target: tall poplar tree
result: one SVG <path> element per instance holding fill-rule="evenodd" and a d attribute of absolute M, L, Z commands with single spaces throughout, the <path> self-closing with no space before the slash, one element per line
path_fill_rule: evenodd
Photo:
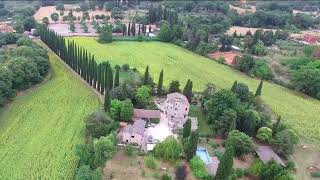
<path fill-rule="evenodd" d="M 150 76 L 149 71 L 149 66 L 147 66 L 145 72 L 143 82 L 144 85 L 148 85 Z"/>
<path fill-rule="evenodd" d="M 119 69 L 116 69 L 116 71 L 114 83 L 114 87 L 118 87 L 119 85 L 120 78 L 119 77 Z"/>
<path fill-rule="evenodd" d="M 261 96 L 263 84 L 263 81 L 260 81 L 260 83 L 258 87 L 257 88 L 255 95 L 255 97 L 260 96 Z"/>
<path fill-rule="evenodd" d="M 187 97 L 188 101 L 191 102 L 192 96 L 192 88 L 193 84 L 191 80 L 189 78 L 183 90 L 183 94 Z"/>
<path fill-rule="evenodd" d="M 234 147 L 231 147 L 233 146 L 227 144 L 226 149 L 220 162 L 218 166 L 217 172 L 215 178 L 221 180 L 228 180 L 231 174 L 232 174 L 233 162 L 234 151 Z"/>
<path fill-rule="evenodd" d="M 109 90 L 107 89 L 106 88 L 104 99 L 104 108 L 105 112 L 111 113 L 110 112 L 111 102 Z"/>
<path fill-rule="evenodd" d="M 162 90 L 163 86 L 163 69 L 162 69 L 159 76 L 159 80 L 157 86 L 157 92 L 158 96 L 161 96 L 163 93 L 163 88 Z"/>

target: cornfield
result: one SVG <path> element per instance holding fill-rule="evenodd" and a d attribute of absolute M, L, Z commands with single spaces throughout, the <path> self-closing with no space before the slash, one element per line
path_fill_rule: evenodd
<path fill-rule="evenodd" d="M 99 105 L 99 101 L 89 88 L 82 83 L 72 74 L 69 71 L 53 53 L 49 52 L 51 68 L 51 76 L 48 81 L 33 89 L 28 90 L 25 95 L 19 96 L 0 113 L 0 179 L 72 179 L 74 175 L 78 162 L 78 160 L 74 153 L 74 148 L 76 144 L 83 143 L 84 139 L 84 117 L 95 110 Z"/>

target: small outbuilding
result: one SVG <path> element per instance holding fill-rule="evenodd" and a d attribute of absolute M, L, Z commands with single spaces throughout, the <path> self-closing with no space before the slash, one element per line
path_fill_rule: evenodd
<path fill-rule="evenodd" d="M 277 163 L 283 166 L 285 166 L 285 164 L 279 156 L 274 152 L 270 146 L 262 145 L 256 145 L 255 150 L 261 161 L 266 164 L 267 163 L 272 160 L 273 160 Z"/>

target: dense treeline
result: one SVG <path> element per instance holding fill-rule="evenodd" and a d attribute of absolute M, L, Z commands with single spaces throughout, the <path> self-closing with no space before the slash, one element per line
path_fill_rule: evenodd
<path fill-rule="evenodd" d="M 46 28 L 42 28 L 40 32 L 40 36 L 42 41 L 48 45 L 68 66 L 82 77 L 87 83 L 98 91 L 102 94 L 104 94 L 105 90 L 111 90 L 113 87 L 113 72 L 111 66 L 109 62 L 105 62 L 98 64 L 96 63 L 94 55 L 93 55 L 83 48 L 78 46 L 72 41 L 66 41 L 62 36 L 58 35 L 54 32 Z"/>
<path fill-rule="evenodd" d="M 0 35 L 0 42 L 2 42 L 2 45 L 10 44 L 16 44 L 17 48 L 2 51 L 0 54 L 0 106 L 3 106 L 7 101 L 15 96 L 18 91 L 26 89 L 34 84 L 41 82 L 48 72 L 49 68 L 48 56 L 46 51 L 40 46 L 36 44 L 29 39 L 25 38 L 13 33 L 7 33 L 9 34 Z"/>

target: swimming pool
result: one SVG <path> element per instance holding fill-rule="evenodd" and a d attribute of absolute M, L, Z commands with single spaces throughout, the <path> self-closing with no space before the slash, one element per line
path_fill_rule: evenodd
<path fill-rule="evenodd" d="M 202 147 L 198 147 L 196 151 L 196 155 L 206 164 L 210 164 L 212 161 L 212 160 L 208 153 L 207 149 Z"/>

